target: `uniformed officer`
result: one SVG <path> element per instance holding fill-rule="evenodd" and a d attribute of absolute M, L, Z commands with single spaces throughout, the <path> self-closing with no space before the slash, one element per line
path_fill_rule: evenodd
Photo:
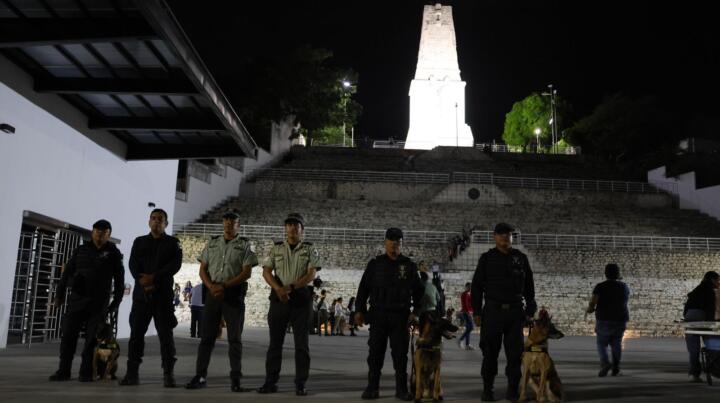
<path fill-rule="evenodd" d="M 482 254 L 473 277 L 471 292 L 475 324 L 482 327 L 480 344 L 483 354 L 483 359 L 481 372 L 485 388 L 481 397 L 483 401 L 494 401 L 493 387 L 498 365 L 497 358 L 504 342 L 507 363 L 506 372 L 508 383 L 506 398 L 511 401 L 517 401 L 521 374 L 521 360 L 523 349 L 523 326 L 534 314 L 537 308 L 535 300 L 533 275 L 526 255 L 512 247 L 512 237 L 513 227 L 505 223 L 498 223 L 494 230 L 495 247 Z"/>
<path fill-rule="evenodd" d="M 164 387 L 175 387 L 173 369 L 176 361 L 173 328 L 178 324 L 174 315 L 173 296 L 173 276 L 179 271 L 182 264 L 182 251 L 179 240 L 164 233 L 168 223 L 166 211 L 155 208 L 150 215 L 149 221 L 150 233 L 136 238 L 133 244 L 129 261 L 129 268 L 135 280 L 132 308 L 129 319 L 131 331 L 128 350 L 127 373 L 119 385 L 139 385 L 138 369 L 144 353 L 144 336 L 152 319 L 160 342 Z"/>
<path fill-rule="evenodd" d="M 248 286 L 247 281 L 251 275 L 251 269 L 259 263 L 248 239 L 238 235 L 240 215 L 233 211 L 228 211 L 223 216 L 223 236 L 212 236 L 200 256 L 200 277 L 205 287 L 203 291 L 205 298 L 203 315 L 201 325 L 201 336 L 196 365 L 196 375 L 184 386 L 188 389 L 196 389 L 205 387 L 208 367 L 220 324 L 223 317 L 227 325 L 229 351 L 231 390 L 237 392 L 247 391 L 240 386 L 242 349 L 241 336 L 243 329 L 245 313 L 245 298 Z"/>
<path fill-rule="evenodd" d="M 367 386 L 362 395 L 363 399 L 379 399 L 379 381 L 389 338 L 396 381 L 396 397 L 408 401 L 414 398 L 408 392 L 407 370 L 409 334 L 408 324 L 415 321 L 424 293 L 424 286 L 421 282 L 416 264 L 401 253 L 403 234 L 399 228 L 389 228 L 386 232 L 384 244 L 386 253 L 370 260 L 363 274 L 356 296 L 356 311 L 355 320 L 360 326 L 364 322 L 370 323 L 369 352 L 367 360 L 369 369 Z M 369 299 L 370 309 L 366 308 Z"/>
<path fill-rule="evenodd" d="M 50 381 L 65 381 L 70 379 L 72 363 L 80 330 L 86 323 L 86 338 L 82 354 L 79 381 L 84 382 L 93 381 L 92 370 L 92 361 L 96 339 L 95 335 L 97 327 L 104 322 L 107 313 L 118 309 L 124 292 L 124 279 L 123 256 L 115 245 L 109 242 L 112 229 L 111 224 L 106 220 L 99 220 L 92 225 L 91 242 L 86 242 L 76 248 L 65 265 L 57 288 L 54 303 L 57 308 L 62 307 L 67 287 L 71 287 L 66 313 L 63 318 L 59 369 L 49 377 Z M 113 302 L 109 301 L 112 284 Z"/>
<path fill-rule="evenodd" d="M 321 267 L 321 260 L 317 249 L 310 243 L 302 240 L 305 222 L 301 214 L 291 212 L 284 221 L 286 237 L 285 241 L 276 242 L 263 264 L 263 278 L 271 286 L 270 305 L 268 316 L 270 339 L 266 360 L 266 376 L 264 384 L 258 389 L 258 393 L 276 393 L 280 373 L 282 358 L 282 349 L 288 323 L 292 326 L 295 351 L 295 387 L 297 396 L 307 396 L 306 383 L 308 378 L 310 365 L 309 344 L 309 325 L 312 312 L 312 293 L 310 286 Z"/>

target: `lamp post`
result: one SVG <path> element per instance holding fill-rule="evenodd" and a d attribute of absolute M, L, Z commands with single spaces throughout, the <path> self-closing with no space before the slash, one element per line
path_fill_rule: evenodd
<path fill-rule="evenodd" d="M 345 143 L 346 137 L 346 125 L 345 121 L 347 116 L 347 103 L 349 90 L 350 92 L 352 88 L 352 83 L 346 80 L 342 80 L 342 84 L 345 91 L 343 98 L 343 109 L 344 111 L 342 128 L 343 134 L 343 147 L 347 146 Z M 353 147 L 353 140 L 351 137 L 351 147 Z M 353 131 L 353 138 L 354 136 L 354 128 L 351 128 L 351 131 Z"/>
<path fill-rule="evenodd" d="M 536 154 L 539 153 L 539 148 L 540 144 L 539 141 L 539 137 L 541 133 L 541 129 L 538 127 L 534 129 L 534 132 L 536 136 Z"/>
<path fill-rule="evenodd" d="M 557 132 L 556 102 L 557 90 L 553 88 L 553 83 L 548 85 L 549 92 L 543 92 L 542 95 L 545 96 L 550 96 L 551 104 L 551 118 L 549 122 L 551 127 L 552 149 L 553 153 L 556 153 Z"/>

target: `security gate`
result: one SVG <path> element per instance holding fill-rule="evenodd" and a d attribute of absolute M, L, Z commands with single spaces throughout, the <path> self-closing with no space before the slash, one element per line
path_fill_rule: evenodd
<path fill-rule="evenodd" d="M 21 343 L 29 347 L 32 343 L 53 341 L 60 338 L 61 319 L 66 306 L 56 307 L 51 303 L 55 298 L 56 288 L 62 273 L 62 266 L 69 258 L 71 253 L 81 242 L 83 238 L 81 232 L 65 229 L 56 229 L 32 225 L 24 221 L 20 236 L 18 254 L 9 321 L 8 343 Z"/>

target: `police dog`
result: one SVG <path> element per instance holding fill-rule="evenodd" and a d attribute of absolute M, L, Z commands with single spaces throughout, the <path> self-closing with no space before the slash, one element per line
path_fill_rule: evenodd
<path fill-rule="evenodd" d="M 120 353 L 119 345 L 113 334 L 113 330 L 110 324 L 104 323 L 98 326 L 96 334 L 97 344 L 94 352 L 93 361 L 93 379 L 108 380 L 116 380 L 117 363 Z"/>
<path fill-rule="evenodd" d="M 558 402 L 563 400 L 563 390 L 561 381 L 548 351 L 548 339 L 558 339 L 565 336 L 555 328 L 547 311 L 543 307 L 539 314 L 539 318 L 533 321 L 522 358 L 523 369 L 519 401 L 526 401 L 526 392 L 528 384 L 533 388 L 538 402 L 547 401 Z"/>
<path fill-rule="evenodd" d="M 442 338 L 451 339 L 459 328 L 433 311 L 423 313 L 420 322 L 419 337 L 416 343 L 416 349 L 413 356 L 413 364 L 414 372 L 411 378 L 411 384 L 414 388 L 414 401 L 418 402 L 425 397 L 432 397 L 433 401 L 437 402 L 443 399 L 441 384 Z"/>

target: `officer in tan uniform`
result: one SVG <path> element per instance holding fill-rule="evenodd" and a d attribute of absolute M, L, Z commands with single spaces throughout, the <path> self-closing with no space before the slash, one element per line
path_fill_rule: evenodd
<path fill-rule="evenodd" d="M 312 284 L 317 272 L 321 267 L 321 261 L 318 251 L 311 243 L 302 241 L 302 237 L 305 224 L 303 217 L 297 213 L 290 213 L 285 220 L 286 240 L 275 243 L 263 264 L 263 278 L 272 287 L 268 317 L 270 341 L 266 359 L 266 381 L 258 390 L 259 394 L 274 393 L 278 391 L 277 384 L 281 368 L 282 350 L 288 322 L 292 326 L 295 349 L 295 364 L 296 368 L 295 383 L 297 396 L 307 396 L 305 385 L 308 378 L 310 364 L 309 345 L 309 325 L 312 312 L 312 291 L 308 286 Z"/>
<path fill-rule="evenodd" d="M 205 387 L 208 367 L 220 324 L 223 317 L 226 323 L 229 349 L 231 388 L 233 392 L 247 391 L 240 386 L 242 349 L 241 336 L 243 329 L 245 313 L 245 298 L 248 287 L 247 281 L 251 275 L 251 269 L 259 263 L 248 239 L 238 235 L 240 215 L 233 211 L 228 211 L 223 216 L 223 235 L 213 236 L 208 242 L 200 257 L 200 276 L 203 283 L 204 308 L 201 325 L 201 337 L 196 364 L 196 376 L 186 385 L 186 389 L 196 389 Z"/>

